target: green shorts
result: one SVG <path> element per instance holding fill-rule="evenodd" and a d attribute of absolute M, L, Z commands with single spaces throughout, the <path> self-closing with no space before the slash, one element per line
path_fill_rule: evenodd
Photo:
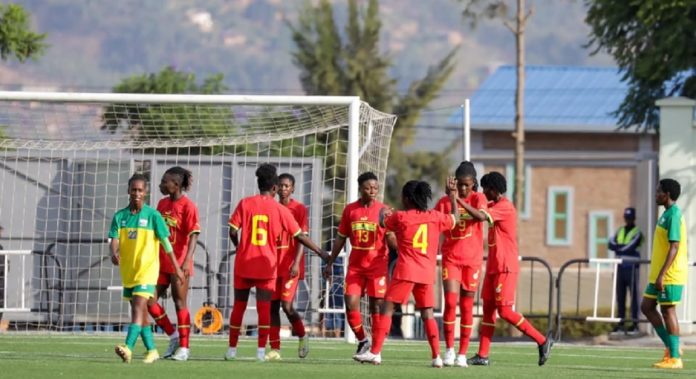
<path fill-rule="evenodd" d="M 124 287 L 122 294 L 123 298 L 127 300 L 131 300 L 135 296 L 140 296 L 146 298 L 146 299 L 153 298 L 156 290 L 156 284 L 141 284 L 131 287 Z"/>
<path fill-rule="evenodd" d="M 684 285 L 678 284 L 665 284 L 663 292 L 658 292 L 658 291 L 653 283 L 649 283 L 644 293 L 644 297 L 656 299 L 659 304 L 672 305 L 680 304 Z"/>

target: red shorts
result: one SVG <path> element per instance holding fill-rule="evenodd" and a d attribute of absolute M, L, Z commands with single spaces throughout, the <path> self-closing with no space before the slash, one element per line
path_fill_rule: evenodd
<path fill-rule="evenodd" d="M 157 281 L 157 285 L 160 286 L 169 286 L 171 283 L 171 276 L 176 274 L 173 274 L 165 272 L 160 272 Z"/>
<path fill-rule="evenodd" d="M 434 289 L 433 284 L 428 284 L 418 283 L 396 279 L 392 279 L 387 292 L 385 300 L 395 303 L 402 304 L 406 304 L 412 292 L 416 305 L 416 309 L 431 308 L 435 305 L 434 296 Z"/>
<path fill-rule="evenodd" d="M 270 292 L 273 292 L 275 288 L 276 278 L 266 279 L 247 278 L 234 275 L 234 290 L 240 290 L 249 289 L 254 287 L 258 290 L 266 290 Z"/>
<path fill-rule="evenodd" d="M 292 302 L 296 293 L 300 280 L 299 276 L 294 278 L 290 278 L 278 277 L 275 283 L 275 290 L 272 296 L 272 300 L 280 300 L 284 302 Z"/>
<path fill-rule="evenodd" d="M 362 296 L 366 293 L 369 297 L 380 298 L 384 298 L 387 291 L 387 280 L 386 276 L 370 277 L 360 272 L 352 271 L 350 268 L 345 279 L 345 295 L 349 295 Z"/>
<path fill-rule="evenodd" d="M 449 263 L 444 263 L 442 269 L 442 281 L 455 280 L 459 282 L 463 290 L 475 293 L 478 288 L 481 271 L 481 266 L 457 265 Z"/>
<path fill-rule="evenodd" d="M 481 293 L 481 299 L 485 301 L 494 301 L 498 305 L 514 305 L 515 301 L 515 296 L 518 273 L 516 272 L 503 272 L 505 273 L 486 274 Z"/>

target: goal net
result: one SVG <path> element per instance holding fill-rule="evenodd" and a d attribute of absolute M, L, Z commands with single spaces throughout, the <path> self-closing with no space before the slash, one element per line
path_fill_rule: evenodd
<path fill-rule="evenodd" d="M 193 171 L 194 183 L 188 196 L 197 204 L 202 228 L 188 300 L 192 315 L 205 304 L 216 305 L 226 322 L 233 302 L 232 280 L 234 247 L 228 239 L 227 220 L 240 198 L 257 193 L 254 171 L 260 163 L 275 163 L 279 173 L 289 172 L 297 179 L 294 197 L 309 207 L 310 237 L 328 251 L 335 236 L 340 215 L 345 203 L 357 199 L 357 175 L 364 171 L 373 171 L 381 180 L 385 175 L 390 140 L 396 116 L 379 112 L 355 97 L 299 97 L 204 95 L 162 95 L 0 92 L 0 225 L 4 226 L 0 255 L 0 310 L 3 328 L 14 330 L 36 330 L 90 332 L 119 331 L 130 322 L 128 304 L 121 299 L 119 268 L 111 265 L 106 237 L 115 211 L 128 205 L 127 180 L 136 171 L 150 177 L 149 204 L 155 206 L 161 197 L 157 186 L 165 170 L 177 164 Z M 336 315 L 342 313 L 342 266 L 332 283 L 321 278 L 322 263 L 318 257 L 306 253 L 306 278 L 299 288 L 295 303 L 314 335 L 343 325 Z M 244 320 L 250 331 L 257 325 L 253 299 Z M 164 298 L 168 313 L 173 316 L 173 302 Z"/>

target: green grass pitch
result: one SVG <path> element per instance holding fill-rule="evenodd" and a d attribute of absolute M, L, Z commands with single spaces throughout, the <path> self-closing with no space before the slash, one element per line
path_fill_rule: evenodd
<path fill-rule="evenodd" d="M 112 378 L 135 377 L 147 379 L 210 378 L 224 377 L 249 379 L 268 378 L 338 379 L 343 378 L 458 378 L 469 376 L 481 378 L 617 378 L 696 377 L 696 362 L 689 359 L 690 351 L 685 354 L 685 369 L 666 372 L 651 368 L 651 364 L 661 357 L 662 351 L 656 348 L 602 347 L 561 344 L 554 346 L 551 357 L 544 367 L 537 367 L 537 349 L 533 343 L 492 343 L 491 367 L 452 368 L 434 369 L 430 367 L 429 347 L 425 341 L 406 342 L 388 341 L 383 352 L 382 366 L 362 365 L 351 360 L 354 346 L 338 340 L 315 339 L 310 341 L 310 356 L 302 361 L 296 355 L 296 339 L 283 340 L 283 362 L 259 363 L 255 362 L 255 339 L 241 340 L 237 360 L 228 362 L 222 359 L 227 347 L 227 339 L 213 337 L 192 339 L 192 358 L 187 362 L 161 360 L 147 366 L 141 362 L 144 350 L 140 340 L 135 350 L 133 364 L 123 364 L 113 351 L 114 346 L 124 339 L 120 336 L 58 335 L 0 334 L 0 378 Z M 167 340 L 159 336 L 157 342 L 160 353 L 166 349 Z M 474 352 L 477 344 L 472 344 L 469 352 Z"/>

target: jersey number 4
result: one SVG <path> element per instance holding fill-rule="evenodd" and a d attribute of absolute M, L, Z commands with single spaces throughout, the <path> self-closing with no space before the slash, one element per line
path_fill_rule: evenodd
<path fill-rule="evenodd" d="M 428 239 L 427 241 L 428 233 L 428 229 L 427 224 L 420 224 L 414 236 L 412 241 L 413 247 L 420 250 L 421 254 L 427 255 Z"/>
<path fill-rule="evenodd" d="M 268 239 L 268 231 L 260 225 L 261 222 L 268 223 L 268 215 L 254 215 L 252 218 L 252 227 L 251 244 L 257 246 L 266 246 Z"/>

